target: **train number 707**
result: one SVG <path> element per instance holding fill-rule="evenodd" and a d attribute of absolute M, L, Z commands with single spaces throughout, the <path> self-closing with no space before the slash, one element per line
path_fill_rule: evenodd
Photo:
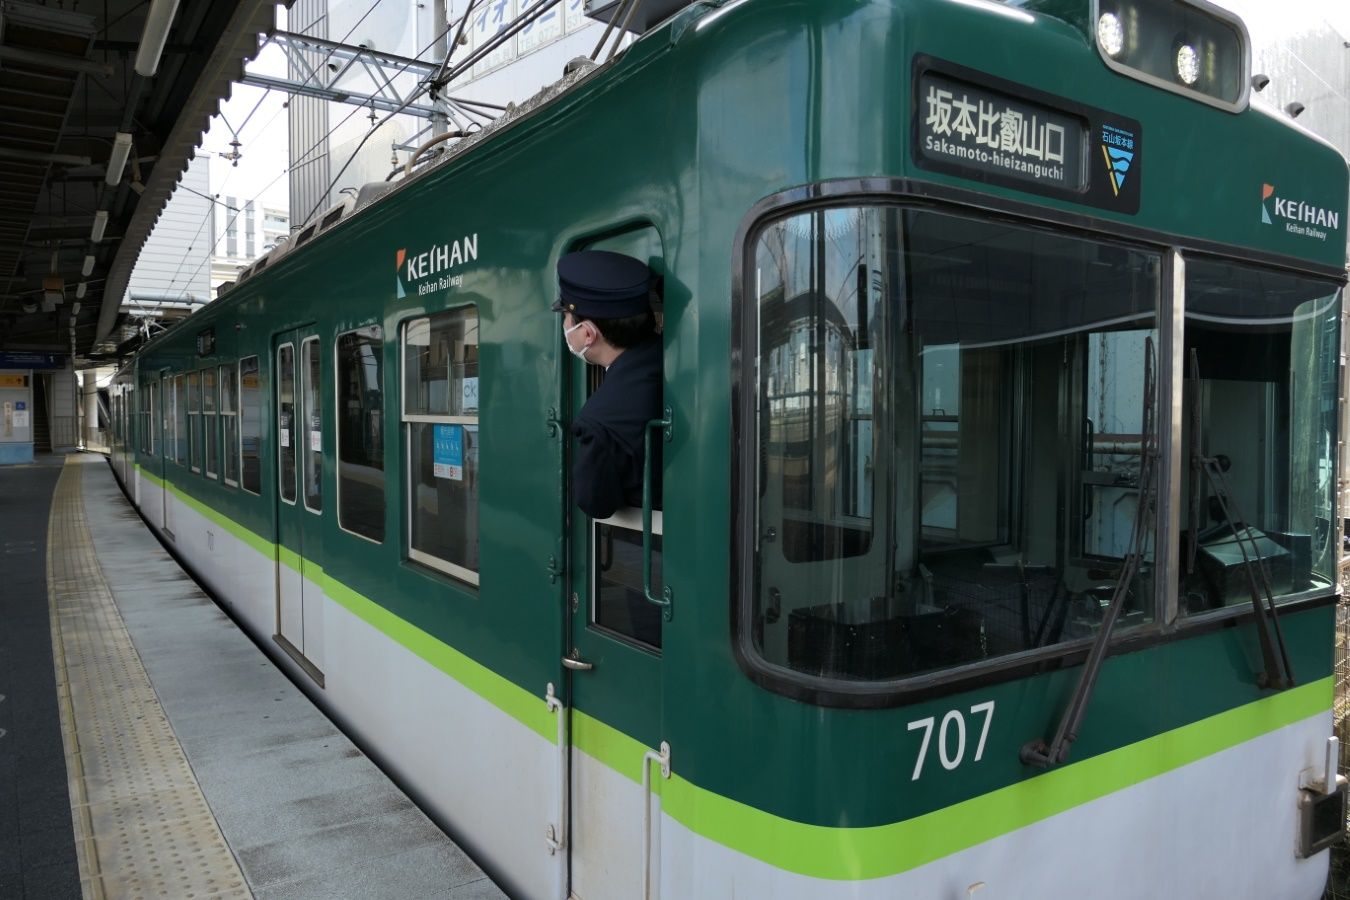
<path fill-rule="evenodd" d="M 964 761 L 966 746 L 966 718 L 960 710 L 951 710 L 944 715 L 938 728 L 938 759 L 944 769 L 950 771 L 958 767 Z M 924 730 L 911 781 L 918 780 L 921 776 L 932 738 L 936 717 L 930 717 L 910 722 L 907 727 L 907 731 Z M 974 755 L 974 761 L 978 762 L 982 758 L 995 706 L 995 701 L 986 701 L 972 706 L 968 712 L 972 716 L 982 713 L 984 717 Z M 952 741 L 950 731 L 955 730 L 954 751 L 950 753 Z"/>

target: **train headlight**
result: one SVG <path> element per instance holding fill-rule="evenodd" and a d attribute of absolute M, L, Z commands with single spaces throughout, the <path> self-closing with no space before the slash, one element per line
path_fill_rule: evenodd
<path fill-rule="evenodd" d="M 1194 47 L 1184 43 L 1178 47 L 1175 59 L 1175 68 L 1177 76 L 1185 85 L 1192 86 L 1199 80 L 1200 72 L 1200 63 L 1199 56 Z"/>
<path fill-rule="evenodd" d="M 1098 19 L 1096 32 L 1099 45 L 1106 54 L 1113 58 L 1118 58 L 1124 49 L 1124 29 L 1120 19 L 1115 13 L 1105 12 Z"/>
<path fill-rule="evenodd" d="M 1249 40 L 1242 20 L 1205 0 L 1094 0 L 1092 25 L 1096 45 L 1107 67 L 1165 90 L 1180 93 L 1209 104 L 1236 111 L 1245 107 L 1248 98 L 1250 65 Z"/>

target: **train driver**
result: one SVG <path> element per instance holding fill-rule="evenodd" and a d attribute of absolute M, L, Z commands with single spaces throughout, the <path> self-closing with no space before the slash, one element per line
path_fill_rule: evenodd
<path fill-rule="evenodd" d="M 604 367 L 606 376 L 575 416 L 571 428 L 578 445 L 573 468 L 573 496 L 579 508 L 593 519 L 609 518 L 620 506 L 641 507 L 643 490 L 644 434 L 649 421 L 662 415 L 662 341 L 656 330 L 651 302 L 656 278 L 645 263 L 620 253 L 592 250 L 565 254 L 558 263 L 559 296 L 552 309 L 563 314 L 564 339 L 570 352 L 589 364 Z M 653 441 L 653 505 L 660 508 L 660 440 Z"/>

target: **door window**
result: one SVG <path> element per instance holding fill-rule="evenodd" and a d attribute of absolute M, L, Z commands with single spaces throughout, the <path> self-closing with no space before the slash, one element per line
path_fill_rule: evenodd
<path fill-rule="evenodd" d="M 295 504 L 297 492 L 296 465 L 295 379 L 294 372 L 294 346 L 288 342 L 277 349 L 277 419 L 279 470 L 278 488 L 282 501 Z"/>
<path fill-rule="evenodd" d="M 312 336 L 302 342 L 301 384 L 302 388 L 302 403 L 301 432 L 304 479 L 304 495 L 306 508 L 314 512 L 322 511 L 322 425 L 320 395 L 320 359 L 318 339 Z"/>

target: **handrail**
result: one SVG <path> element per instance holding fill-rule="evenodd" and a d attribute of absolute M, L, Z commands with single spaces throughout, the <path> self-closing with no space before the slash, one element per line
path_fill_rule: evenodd
<path fill-rule="evenodd" d="M 650 420 L 644 430 L 644 455 L 642 516 L 643 552 L 643 587 L 646 600 L 662 609 L 664 619 L 669 622 L 673 617 L 673 591 L 669 585 L 664 585 L 660 596 L 654 595 L 652 589 L 652 445 L 651 434 L 653 428 L 662 428 L 664 440 L 668 442 L 672 436 L 672 410 L 665 406 L 663 418 Z"/>
<path fill-rule="evenodd" d="M 660 764 L 662 777 L 667 780 L 671 777 L 670 758 L 670 745 L 662 740 L 659 751 L 647 750 L 644 754 L 642 764 L 642 791 L 644 807 L 643 818 L 643 835 L 641 864 L 643 875 L 643 900 L 651 900 L 652 895 L 651 888 L 651 776 L 650 764 L 654 762 Z"/>

